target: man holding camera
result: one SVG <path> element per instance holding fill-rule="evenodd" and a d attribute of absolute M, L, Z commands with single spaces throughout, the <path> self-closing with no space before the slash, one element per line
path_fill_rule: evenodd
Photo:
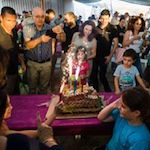
<path fill-rule="evenodd" d="M 52 43 L 52 39 L 55 38 L 60 38 L 60 40 L 64 40 L 65 35 L 64 34 L 63 30 L 60 26 L 56 26 L 52 29 L 48 28 L 50 27 L 45 22 L 45 15 L 44 11 L 40 8 L 36 7 L 38 8 L 33 8 L 33 11 L 32 11 L 34 23 L 33 24 L 29 24 L 23 28 L 23 32 L 25 41 L 25 44 L 28 50 L 26 54 L 27 58 L 27 66 L 28 80 L 30 92 L 30 94 L 35 94 L 40 93 L 38 94 L 43 94 L 48 92 L 50 77 L 51 71 L 51 67 L 52 53 L 54 46 Z"/>

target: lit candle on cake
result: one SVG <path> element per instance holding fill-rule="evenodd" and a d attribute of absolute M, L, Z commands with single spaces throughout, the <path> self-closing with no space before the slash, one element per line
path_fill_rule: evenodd
<path fill-rule="evenodd" d="M 71 90 L 72 82 L 71 78 L 72 76 L 72 68 L 73 70 L 72 63 L 72 58 L 70 56 L 68 59 L 68 66 L 69 80 L 69 86 Z"/>
<path fill-rule="evenodd" d="M 79 76 L 80 70 L 80 66 L 78 64 L 75 74 L 74 89 L 74 94 L 76 94 L 77 86 L 77 81 Z"/>

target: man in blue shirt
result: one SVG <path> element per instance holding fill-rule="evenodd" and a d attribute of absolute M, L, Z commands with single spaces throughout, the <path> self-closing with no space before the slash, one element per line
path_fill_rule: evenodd
<path fill-rule="evenodd" d="M 23 32 L 26 46 L 28 50 L 27 52 L 27 56 L 28 62 L 27 61 L 28 80 L 30 92 L 32 94 L 41 93 L 47 93 L 49 89 L 49 85 L 51 70 L 52 52 L 54 47 L 52 44 L 52 38 L 56 38 L 57 34 L 60 34 L 59 35 L 64 33 L 62 28 L 59 26 L 54 27 L 51 31 L 49 25 L 45 23 L 45 15 L 44 11 L 40 8 L 33 8 L 33 11 L 32 11 L 34 23 L 33 24 L 29 24 L 25 26 L 24 25 Z"/>

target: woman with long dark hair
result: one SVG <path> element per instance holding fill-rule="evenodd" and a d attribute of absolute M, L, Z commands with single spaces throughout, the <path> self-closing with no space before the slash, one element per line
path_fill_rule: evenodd
<path fill-rule="evenodd" d="M 92 21 L 88 21 L 90 20 L 86 21 L 81 25 L 81 26 L 79 30 L 79 32 L 74 33 L 72 40 L 71 46 L 77 47 L 76 48 L 80 46 L 84 46 L 87 50 L 87 59 L 89 60 L 95 57 L 96 55 L 96 47 L 97 43 L 96 45 L 95 32 L 96 34 L 95 27 L 95 23 Z"/>
<path fill-rule="evenodd" d="M 145 26 L 145 22 L 142 17 L 136 16 L 138 17 L 131 18 L 131 20 L 129 22 L 127 30 L 124 36 L 123 43 L 123 47 L 127 48 L 131 48 L 134 49 L 137 55 L 136 60 L 134 65 L 136 66 L 140 73 L 141 76 L 142 74 L 142 70 L 140 58 L 139 53 L 140 55 L 141 49 L 139 48 L 141 48 L 143 41 L 144 32 Z"/>

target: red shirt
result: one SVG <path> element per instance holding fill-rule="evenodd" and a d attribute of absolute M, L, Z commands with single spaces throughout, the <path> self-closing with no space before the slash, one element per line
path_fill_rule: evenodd
<path fill-rule="evenodd" d="M 88 73 L 90 68 L 90 63 L 89 65 L 88 61 L 83 61 L 80 66 L 80 70 L 79 75 L 85 75 L 85 77 Z M 75 75 L 78 65 L 79 65 L 77 61 L 75 61 L 77 60 L 73 61 L 73 67 L 72 65 L 73 73 L 72 71 L 73 75 Z"/>

